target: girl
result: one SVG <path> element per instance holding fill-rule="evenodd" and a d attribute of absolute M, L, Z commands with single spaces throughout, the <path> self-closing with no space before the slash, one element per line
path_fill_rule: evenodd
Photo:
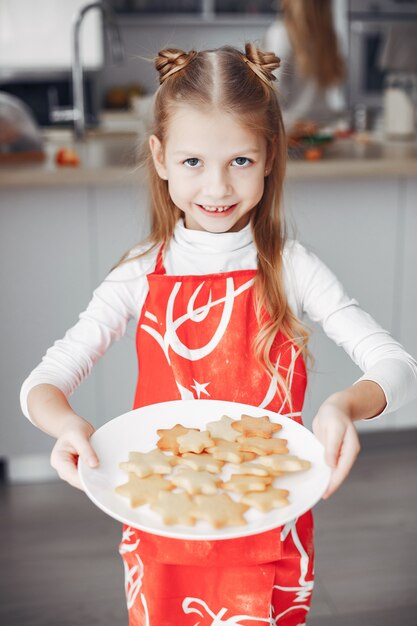
<path fill-rule="evenodd" d="M 282 0 L 281 5 L 283 19 L 275 20 L 265 34 L 263 45 L 264 49 L 274 51 L 283 61 L 284 69 L 280 84 L 280 90 L 283 95 L 282 103 L 284 123 L 288 131 L 303 130 L 308 130 L 306 123 L 319 123 L 327 123 L 332 114 L 331 88 L 341 83 L 345 76 L 345 65 L 339 49 L 338 39 L 333 25 L 332 4 L 331 0 Z"/>
<path fill-rule="evenodd" d="M 345 348 L 366 373 L 356 384 L 330 396 L 319 409 L 312 428 L 325 447 L 328 462 L 334 469 L 327 497 L 344 481 L 360 449 L 353 421 L 373 417 L 394 409 L 417 393 L 417 363 L 347 295 L 331 272 L 312 254 L 295 241 L 285 241 L 280 205 L 286 158 L 286 145 L 281 115 L 272 81 L 280 60 L 272 53 L 263 53 L 247 43 L 245 53 L 229 47 L 196 53 L 170 49 L 161 51 L 156 60 L 161 85 L 156 94 L 153 132 L 149 139 L 149 170 L 153 222 L 149 241 L 128 252 L 99 288 L 77 324 L 52 348 L 22 386 L 22 408 L 35 425 L 57 438 L 50 461 L 63 479 L 80 488 L 76 467 L 79 456 L 94 466 L 99 462 L 89 441 L 94 427 L 72 411 L 67 398 L 113 341 L 122 336 L 129 318 L 136 317 L 139 372 L 134 408 L 165 400 L 210 398 L 249 403 L 288 415 L 300 423 L 306 382 L 307 331 L 300 320 L 304 312 L 322 323 L 326 332 Z M 218 542 L 172 540 L 125 527 L 120 549 L 124 564 L 130 624 L 160 626 L 264 623 L 288 626 L 305 624 L 314 581 L 312 515 L 308 512 L 290 524 L 255 536 Z"/>

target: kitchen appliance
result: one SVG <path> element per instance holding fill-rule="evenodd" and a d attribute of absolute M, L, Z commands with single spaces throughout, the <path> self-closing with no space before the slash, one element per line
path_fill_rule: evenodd
<path fill-rule="evenodd" d="M 401 72 L 388 73 L 384 95 L 384 132 L 387 137 L 397 139 L 413 139 L 415 135 L 417 79 L 413 73 Z"/>
<path fill-rule="evenodd" d="M 387 75 L 392 69 L 398 70 L 417 71 L 417 56 L 414 52 L 415 43 L 417 39 L 417 0 L 350 0 L 348 13 L 349 21 L 348 101 L 351 108 L 359 104 L 374 109 L 381 109 L 383 104 L 383 97 Z M 404 49 L 410 53 L 402 56 L 407 67 L 402 68 L 398 66 L 400 62 L 395 53 L 400 41 Z"/>
<path fill-rule="evenodd" d="M 40 130 L 29 108 L 20 100 L 7 93 L 0 91 L 0 164 L 32 160 L 42 160 L 44 157 L 43 144 Z"/>
<path fill-rule="evenodd" d="M 38 124 L 42 127 L 56 125 L 51 116 L 50 109 L 58 104 L 62 107 L 70 107 L 73 103 L 70 75 L 54 75 L 46 77 L 39 77 L 31 75 L 18 75 L 4 83 L 0 82 L 0 90 L 20 99 L 30 108 Z M 84 79 L 85 107 L 85 114 L 89 126 L 96 126 L 99 122 L 99 113 L 101 104 L 99 94 L 99 78 L 95 73 L 87 75 Z M 73 120 L 60 121 L 60 126 L 72 128 Z"/>

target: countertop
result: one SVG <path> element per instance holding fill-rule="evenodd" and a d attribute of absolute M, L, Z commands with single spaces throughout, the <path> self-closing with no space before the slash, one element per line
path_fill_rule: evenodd
<path fill-rule="evenodd" d="M 135 133 L 128 131 L 123 132 L 105 131 L 90 131 L 87 140 L 80 142 L 73 142 L 71 131 L 65 130 L 45 131 L 45 159 L 40 162 L 30 162 L 17 165 L 0 165 L 0 188 L 56 187 L 67 186 L 96 186 L 135 185 L 145 183 L 145 173 L 139 157 L 141 149 L 141 140 Z M 417 141 L 384 141 L 375 136 L 369 136 L 368 142 L 359 142 L 353 139 L 337 139 L 325 147 L 322 160 L 309 162 L 302 159 L 292 158 L 288 162 L 287 177 L 293 179 L 337 179 L 358 178 L 417 177 Z M 60 147 L 74 147 L 80 158 L 80 166 L 56 166 L 54 156 Z"/>

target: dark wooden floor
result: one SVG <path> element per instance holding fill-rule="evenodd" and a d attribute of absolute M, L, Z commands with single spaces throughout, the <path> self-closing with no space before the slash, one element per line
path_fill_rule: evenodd
<path fill-rule="evenodd" d="M 348 481 L 335 496 L 315 508 L 316 530 L 316 584 L 308 626 L 417 626 L 417 431 L 390 434 L 384 433 L 362 436 L 363 450 Z M 4 486 L 0 490 L 0 625 L 5 626 L 127 626 L 127 617 L 124 600 L 122 565 L 116 549 L 120 538 L 120 525 L 97 510 L 82 493 L 59 481 L 45 484 Z"/>

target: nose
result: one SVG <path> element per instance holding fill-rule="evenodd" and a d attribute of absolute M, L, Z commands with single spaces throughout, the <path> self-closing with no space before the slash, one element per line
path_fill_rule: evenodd
<path fill-rule="evenodd" d="M 202 191 L 206 199 L 213 202 L 220 201 L 224 199 L 232 194 L 233 188 L 227 171 L 219 167 L 207 169 L 203 184 L 203 189 Z"/>

